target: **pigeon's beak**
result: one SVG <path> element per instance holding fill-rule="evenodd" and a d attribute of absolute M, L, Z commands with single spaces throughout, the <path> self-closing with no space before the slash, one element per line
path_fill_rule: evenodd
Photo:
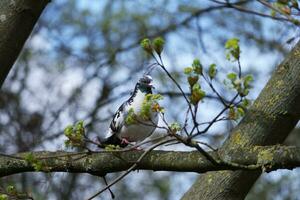
<path fill-rule="evenodd" d="M 154 89 L 155 89 L 155 88 L 152 84 L 151 82 L 149 85 L 149 86 Z"/>

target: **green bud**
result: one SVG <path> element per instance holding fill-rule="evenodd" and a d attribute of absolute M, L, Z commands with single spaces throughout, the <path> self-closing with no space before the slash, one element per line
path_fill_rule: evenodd
<path fill-rule="evenodd" d="M 217 71 L 216 66 L 216 64 L 211 64 L 209 68 L 208 74 L 209 74 L 210 79 L 213 79 L 216 75 Z"/>
<path fill-rule="evenodd" d="M 194 84 L 196 84 L 199 78 L 198 76 L 188 76 L 188 81 L 190 86 L 193 87 Z"/>
<path fill-rule="evenodd" d="M 151 42 L 148 38 L 146 38 L 142 40 L 140 44 L 144 51 L 145 51 L 150 54 L 152 54 L 153 50 L 153 48 Z"/>
<path fill-rule="evenodd" d="M 202 70 L 203 70 L 202 64 L 201 64 L 199 59 L 195 59 L 193 62 L 192 67 L 193 67 L 193 71 L 197 74 L 200 74 L 198 75 L 202 74 Z"/>
<path fill-rule="evenodd" d="M 79 136 L 83 136 L 85 133 L 84 123 L 82 120 L 76 123 L 76 134 Z"/>
<path fill-rule="evenodd" d="M 153 48 L 158 55 L 160 55 L 163 50 L 165 42 L 163 39 L 164 38 L 158 37 L 154 39 L 153 42 Z"/>
<path fill-rule="evenodd" d="M 68 125 L 64 130 L 65 137 L 66 135 L 67 137 L 71 135 L 72 135 L 74 130 L 73 131 L 73 126 L 72 125 Z"/>
<path fill-rule="evenodd" d="M 228 116 L 228 118 L 232 120 L 236 120 L 236 115 L 235 108 L 232 106 L 230 106 Z"/>
<path fill-rule="evenodd" d="M 198 104 L 200 100 L 202 100 L 205 96 L 205 92 L 203 90 L 202 91 L 200 86 L 197 82 L 192 88 L 190 99 L 192 104 L 194 105 Z"/>
<path fill-rule="evenodd" d="M 193 69 L 192 67 L 187 67 L 185 68 L 184 69 L 184 74 L 188 75 L 192 73 Z"/>

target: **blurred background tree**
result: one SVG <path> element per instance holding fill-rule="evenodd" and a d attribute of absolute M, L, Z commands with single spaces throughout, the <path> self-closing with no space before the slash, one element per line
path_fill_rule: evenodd
<path fill-rule="evenodd" d="M 136 82 L 151 62 L 138 46 L 142 38 L 161 36 L 167 41 L 163 55 L 168 69 L 177 80 L 184 85 L 185 79 L 180 75 L 184 67 L 189 66 L 194 58 L 198 58 L 207 66 L 212 63 L 217 63 L 220 73 L 235 69 L 225 58 L 224 45 L 226 40 L 233 37 L 240 39 L 242 53 L 241 60 L 244 73 L 253 73 L 255 78 L 254 87 L 249 96 L 254 100 L 264 86 L 276 64 L 286 55 L 298 39 L 300 29 L 292 23 L 239 11 L 227 5 L 211 1 L 162 0 L 152 1 L 132 0 L 128 1 L 116 0 L 112 1 L 108 0 L 99 1 L 95 0 L 53 0 L 45 10 L 4 85 L 0 94 L 0 152 L 9 153 L 38 150 L 65 150 L 63 130 L 67 124 L 82 120 L 86 121 L 89 136 L 94 138 L 105 133 L 112 116 L 118 105 L 127 98 Z M 38 199 L 81 199 L 98 190 L 104 183 L 99 178 L 83 174 L 55 173 L 51 174 L 35 173 L 24 173 L 7 177 L 0 180 L 2 186 L 13 184 L 22 191 L 30 191 Z M 150 172 L 139 171 L 131 174 L 112 188 L 118 199 L 179 199 L 195 180 L 196 175 L 192 173 Z M 296 199 L 300 194 L 298 190 L 300 182 L 295 180 L 300 174 L 299 170 L 280 170 L 262 176 L 246 198 L 252 199 L 258 196 L 262 199 Z M 167 118 L 172 121 L 181 121 L 179 114 L 185 105 L 175 87 L 160 70 L 154 70 L 153 75 L 157 92 L 165 95 L 164 103 L 167 110 Z M 218 147 L 236 123 L 227 121 L 217 124 L 200 139 Z M 221 105 L 212 98 L 204 101 L 199 108 L 202 121 L 209 121 L 216 113 Z M 241 1 L 236 5 L 262 13 L 272 15 L 271 10 L 255 1 Z M 300 145 L 293 143 L 299 139 L 299 134 L 293 134 L 289 144 Z M 172 148 L 183 150 L 189 150 L 181 144 Z M 110 174 L 107 179 L 114 178 L 117 174 Z M 223 96 L 231 95 L 226 91 L 222 91 Z M 221 90 L 222 78 L 217 86 Z M 109 198 L 109 194 L 104 193 L 102 197 Z"/>

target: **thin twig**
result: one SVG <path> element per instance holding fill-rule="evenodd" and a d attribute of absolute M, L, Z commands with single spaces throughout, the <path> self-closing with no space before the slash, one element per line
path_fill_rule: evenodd
<path fill-rule="evenodd" d="M 118 182 L 122 179 L 137 167 L 140 161 L 151 151 L 157 147 L 163 144 L 173 141 L 175 139 L 169 139 L 164 141 L 158 142 L 159 143 L 153 145 L 143 153 L 135 163 L 121 175 L 115 179 L 109 184 L 105 187 L 96 193 L 92 196 L 87 199 L 88 200 L 90 200 L 94 198 L 112 186 Z"/>

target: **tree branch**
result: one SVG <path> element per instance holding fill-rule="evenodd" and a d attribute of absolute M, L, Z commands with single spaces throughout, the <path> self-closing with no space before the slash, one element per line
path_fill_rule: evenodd
<path fill-rule="evenodd" d="M 8 0 L 1 0 L 0 3 L 0 53 L 0 89 L 8 74 L 19 54 L 26 40 L 30 34 L 34 26 L 43 10 L 50 0 L 42 0 L 38 1 L 32 0 L 20 0 L 16 1 Z"/>
<path fill-rule="evenodd" d="M 41 164 L 40 169 L 36 169 L 33 163 L 28 162 L 23 159 L 29 153 L 22 153 L 11 156 L 4 155 L 0 155 L 0 177 L 2 177 L 18 173 L 39 171 L 44 172 L 60 172 L 83 173 L 87 173 L 100 175 L 127 170 L 134 163 L 139 159 L 144 152 L 143 151 L 113 152 L 81 153 L 59 152 L 33 152 L 32 154 Z M 296 147 L 274 145 L 276 146 L 257 146 L 244 149 L 245 148 L 236 149 L 231 155 L 226 157 L 226 161 L 249 166 L 249 170 L 256 170 L 265 169 L 269 171 L 280 169 L 292 169 L 296 167 L 300 167 L 300 148 Z M 187 152 L 165 151 L 155 150 L 147 154 L 138 164 L 137 169 L 143 170 L 164 171 L 191 172 L 204 173 L 202 172 L 225 170 L 237 170 L 241 167 L 232 167 L 228 166 L 214 165 L 201 154 L 197 151 Z M 218 152 L 209 152 L 214 157 L 218 157 Z"/>

